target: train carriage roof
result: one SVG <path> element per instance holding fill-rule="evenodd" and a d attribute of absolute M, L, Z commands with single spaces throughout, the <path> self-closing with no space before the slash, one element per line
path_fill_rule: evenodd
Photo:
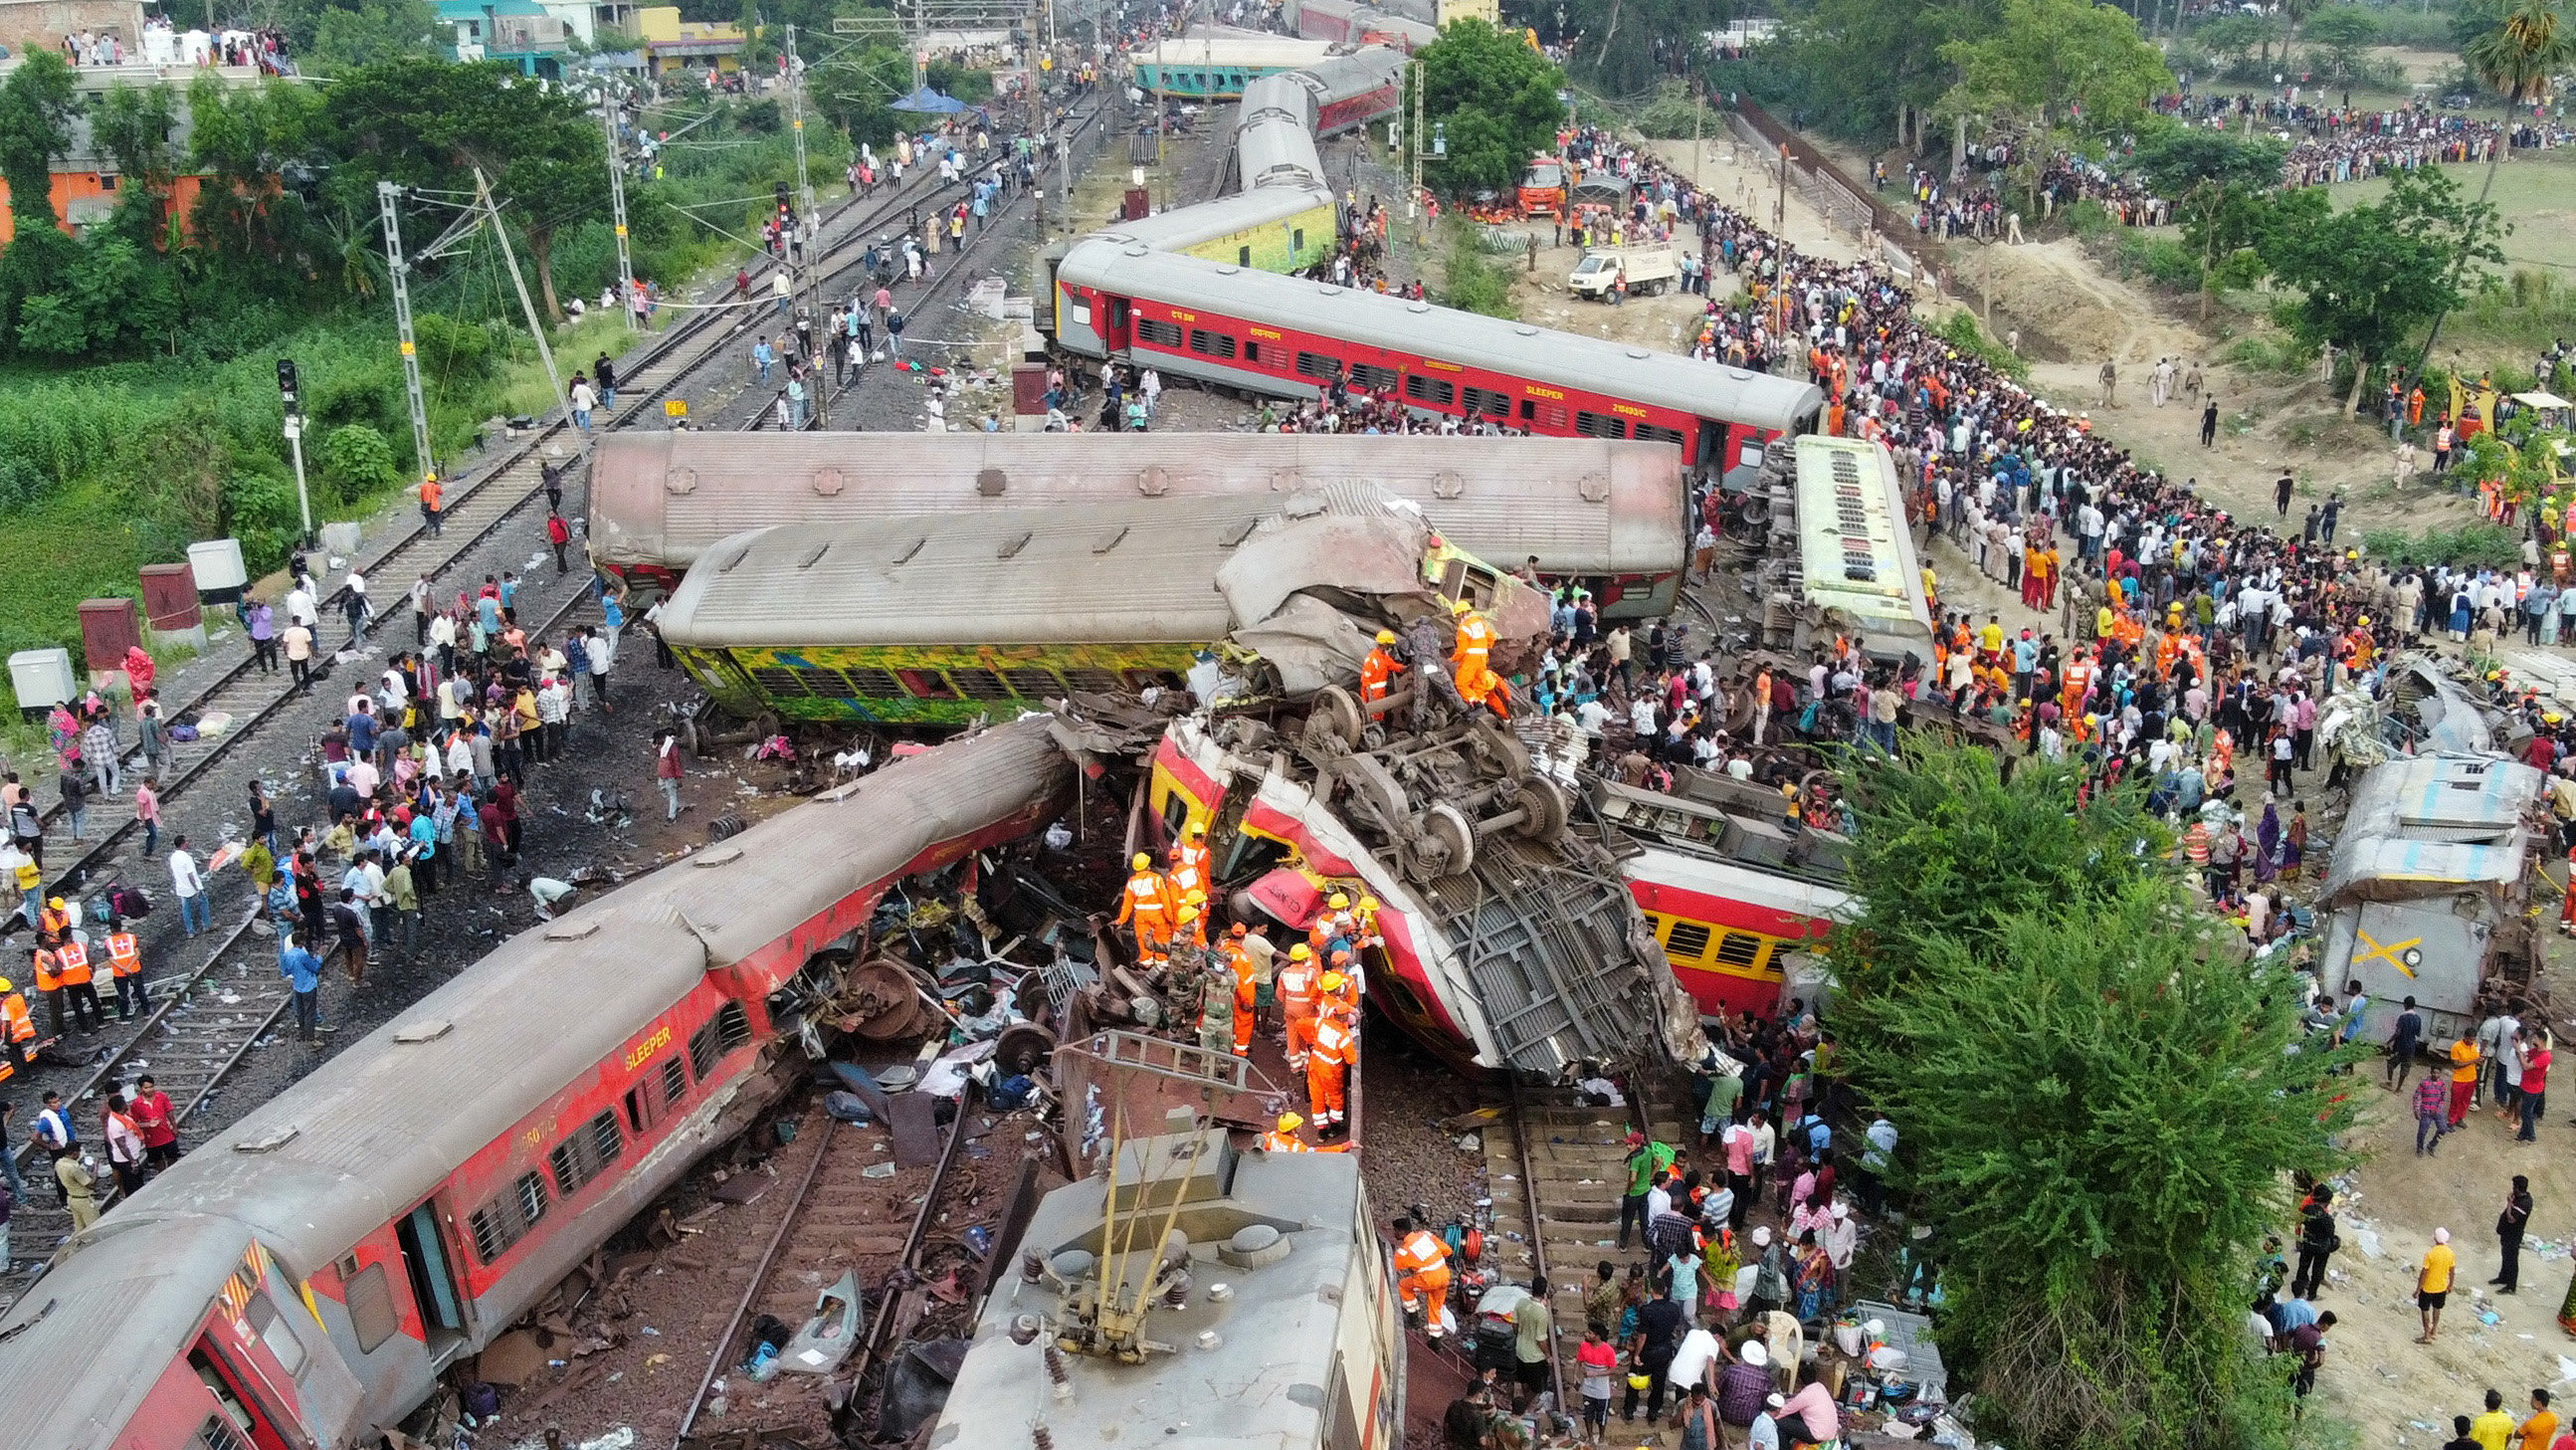
<path fill-rule="evenodd" d="M 1164 40 L 1130 55 L 1131 68 L 1143 75 L 1159 64 L 1175 73 L 1215 70 L 1271 70 L 1311 66 L 1326 60 L 1332 52 L 1329 43 L 1257 33 L 1245 36 L 1196 36 Z"/>
<path fill-rule="evenodd" d="M 1156 500 L 1085 507 L 890 518 L 827 528 L 778 527 L 736 536 L 708 551 L 663 608 L 659 628 L 672 644 L 703 648 L 791 645 L 979 645 L 1042 641 L 1206 644 L 1269 617 L 1263 602 L 1318 584 L 1376 596 L 1417 591 L 1427 531 L 1419 511 L 1364 486 L 1304 491 L 1285 501 L 1265 494 L 1199 499 L 1178 510 Z M 1336 548 L 1326 557 L 1299 545 L 1320 530 L 1330 531 Z"/>
<path fill-rule="evenodd" d="M 64 1447 L 112 1444 L 146 1399 L 177 1346 L 185 1345 L 251 1246 L 245 1227 L 222 1219 L 194 1218 L 149 1224 L 124 1236 L 115 1251 L 81 1253 L 48 1272 L 0 1318 L 0 1353 L 11 1367 L 6 1394 L 0 1394 L 0 1446 Z"/>
<path fill-rule="evenodd" d="M 1688 544 L 1687 504 L 1678 450 L 1665 443 L 1568 438 L 1260 434 L 1229 436 L 1213 448 L 1207 435 L 1152 433 L 890 435 L 769 431 L 613 433 L 602 437 L 593 460 L 590 548 L 603 564 L 685 568 L 722 539 L 757 527 L 867 521 L 921 514 L 1121 503 L 1149 504 L 1174 513 L 1195 512 L 1212 496 L 1283 497 L 1302 488 L 1372 484 L 1433 510 L 1446 538 L 1481 557 L 1508 567 L 1535 553 L 1551 572 L 1664 573 L 1679 568 Z"/>
<path fill-rule="evenodd" d="M 1822 407 L 1822 394 L 1814 385 L 1613 342 L 1365 291 L 1161 252 L 1112 232 L 1076 242 L 1059 265 L 1058 278 L 1115 296 L 1145 299 L 1184 310 L 1349 339 L 1357 344 L 1482 368 L 1776 432 L 1796 432 Z"/>
<path fill-rule="evenodd" d="M 925 852 L 1044 800 L 1068 781 L 1070 767 L 1038 722 L 1003 727 L 890 765 L 838 792 L 765 821 L 693 858 L 701 869 L 666 869 L 512 938 L 466 972 L 200 1147 L 90 1229 L 73 1263 L 86 1265 L 105 1242 L 187 1214 L 233 1218 L 250 1227 L 300 1279 L 438 1188 L 459 1165 L 512 1131 L 527 1114 L 583 1077 L 699 984 L 706 972 L 741 962 L 865 887 L 901 874 Z"/>

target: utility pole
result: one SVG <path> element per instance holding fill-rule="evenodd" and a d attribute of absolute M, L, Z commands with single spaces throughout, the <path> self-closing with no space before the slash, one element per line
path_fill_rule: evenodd
<path fill-rule="evenodd" d="M 504 221 L 491 194 L 485 174 L 479 166 L 474 169 L 477 191 L 482 207 L 499 243 L 526 319 L 548 375 L 555 399 L 560 403 L 566 401 L 563 383 L 542 321 L 535 310 L 525 281 L 519 269 Z M 629 299 L 621 298 L 621 305 L 632 311 Z"/>
<path fill-rule="evenodd" d="M 1423 65 L 1416 61 L 1411 67 L 1413 100 L 1411 121 L 1406 133 L 1410 155 L 1410 181 L 1407 198 L 1407 218 L 1412 220 L 1419 209 L 1423 188 L 1424 144 L 1426 133 L 1426 73 Z"/>
<path fill-rule="evenodd" d="M 603 93 L 602 112 L 611 195 L 613 228 L 619 280 L 619 306 L 630 330 L 639 326 L 631 303 L 633 278 L 621 152 L 617 131 L 617 101 Z"/>
<path fill-rule="evenodd" d="M 1033 0 L 1026 71 L 1029 94 L 1029 145 L 1031 149 L 1031 195 L 1036 233 L 1042 241 L 1045 234 L 1045 213 L 1043 191 L 1045 180 L 1044 154 L 1041 149 L 1046 133 L 1046 116 L 1042 90 L 1040 61 L 1048 54 L 1044 39 L 1046 24 L 1051 12 L 1045 5 L 1045 0 Z"/>
<path fill-rule="evenodd" d="M 283 435 L 290 445 L 296 482 L 301 526 L 300 541 L 309 548 L 314 536 L 307 484 L 300 442 L 303 420 L 300 402 L 300 382 L 296 365 L 291 359 L 280 357 L 275 365 L 282 398 Z"/>
<path fill-rule="evenodd" d="M 1703 186 L 1702 172 L 1703 134 L 1705 114 L 1705 94 L 1695 83 L 1693 88 L 1694 108 L 1694 124 L 1692 162 L 1692 177 L 1694 190 Z"/>
<path fill-rule="evenodd" d="M 1778 166 L 1773 235 L 1777 242 L 1777 248 L 1771 261 L 1774 323 L 1773 342 L 1775 353 L 1785 357 L 1785 338 L 1788 317 L 1785 256 L 1787 245 L 1785 219 L 1785 194 L 1790 161 L 1788 145 L 1784 141 L 1776 148 Z M 1775 356 L 1774 368 L 1779 361 Z"/>
<path fill-rule="evenodd" d="M 800 205 L 808 222 L 816 215 L 816 205 L 808 168 L 802 97 L 803 65 L 796 49 L 796 28 L 792 23 L 785 26 L 786 44 L 784 62 L 788 80 L 788 95 L 794 156 L 798 176 Z"/>
<path fill-rule="evenodd" d="M 416 473 L 424 480 L 435 476 L 436 468 L 431 449 L 407 280 L 408 266 L 402 252 L 397 204 L 402 188 L 391 181 L 377 183 L 382 229 L 398 331 L 399 344 L 415 451 Z"/>

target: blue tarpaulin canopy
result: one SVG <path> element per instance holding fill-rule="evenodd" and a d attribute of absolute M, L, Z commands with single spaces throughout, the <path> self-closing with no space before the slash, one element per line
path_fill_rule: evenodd
<path fill-rule="evenodd" d="M 958 114 L 970 108 L 965 103 L 925 85 L 915 92 L 891 104 L 889 108 L 896 111 L 935 114 Z"/>

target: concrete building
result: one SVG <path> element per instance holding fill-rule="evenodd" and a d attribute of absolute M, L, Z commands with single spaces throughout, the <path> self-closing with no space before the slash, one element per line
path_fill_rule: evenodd
<path fill-rule="evenodd" d="M 118 203 L 123 183 L 115 158 L 96 146 L 86 111 L 71 118 L 69 147 L 53 161 L 51 203 L 66 230 L 78 234 L 106 220 Z M 174 154 L 184 156 L 192 124 L 185 90 L 197 77 L 210 76 L 230 85 L 258 84 L 262 77 L 257 67 L 213 67 L 179 64 L 157 66 L 138 64 L 79 68 L 75 74 L 76 93 L 93 98 L 118 85 L 138 86 L 163 85 L 173 89 L 174 123 L 169 140 Z M 192 212 L 200 190 L 198 177 L 183 174 L 175 177 L 164 207 L 167 214 L 184 219 Z M 0 245 L 14 238 L 14 222 L 6 209 L 9 188 L 0 180 Z M 0 81 L 21 62 L 14 58 L 0 61 Z M 38 6 L 0 4 L 0 13 Z"/>
<path fill-rule="evenodd" d="M 649 6 L 636 9 L 637 24 L 653 72 L 658 75 L 687 70 L 739 71 L 747 39 L 738 25 L 729 23 L 693 22 L 681 20 L 677 6 Z"/>
<path fill-rule="evenodd" d="M 536 0 L 437 0 L 436 13 L 439 24 L 452 29 L 449 57 L 459 61 L 492 60 L 520 69 L 525 75 L 559 79 L 563 54 L 568 50 L 572 33 L 564 20 Z"/>

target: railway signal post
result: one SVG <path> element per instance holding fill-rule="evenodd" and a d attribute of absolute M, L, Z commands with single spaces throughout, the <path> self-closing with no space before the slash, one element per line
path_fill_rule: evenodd
<path fill-rule="evenodd" d="M 299 542 L 308 548 L 312 544 L 313 531 L 306 474 L 301 451 L 300 438 L 303 419 L 300 406 L 300 381 L 297 366 L 291 358 L 279 357 L 276 366 L 277 378 L 282 398 L 283 436 L 289 442 L 296 483 L 300 523 Z"/>

